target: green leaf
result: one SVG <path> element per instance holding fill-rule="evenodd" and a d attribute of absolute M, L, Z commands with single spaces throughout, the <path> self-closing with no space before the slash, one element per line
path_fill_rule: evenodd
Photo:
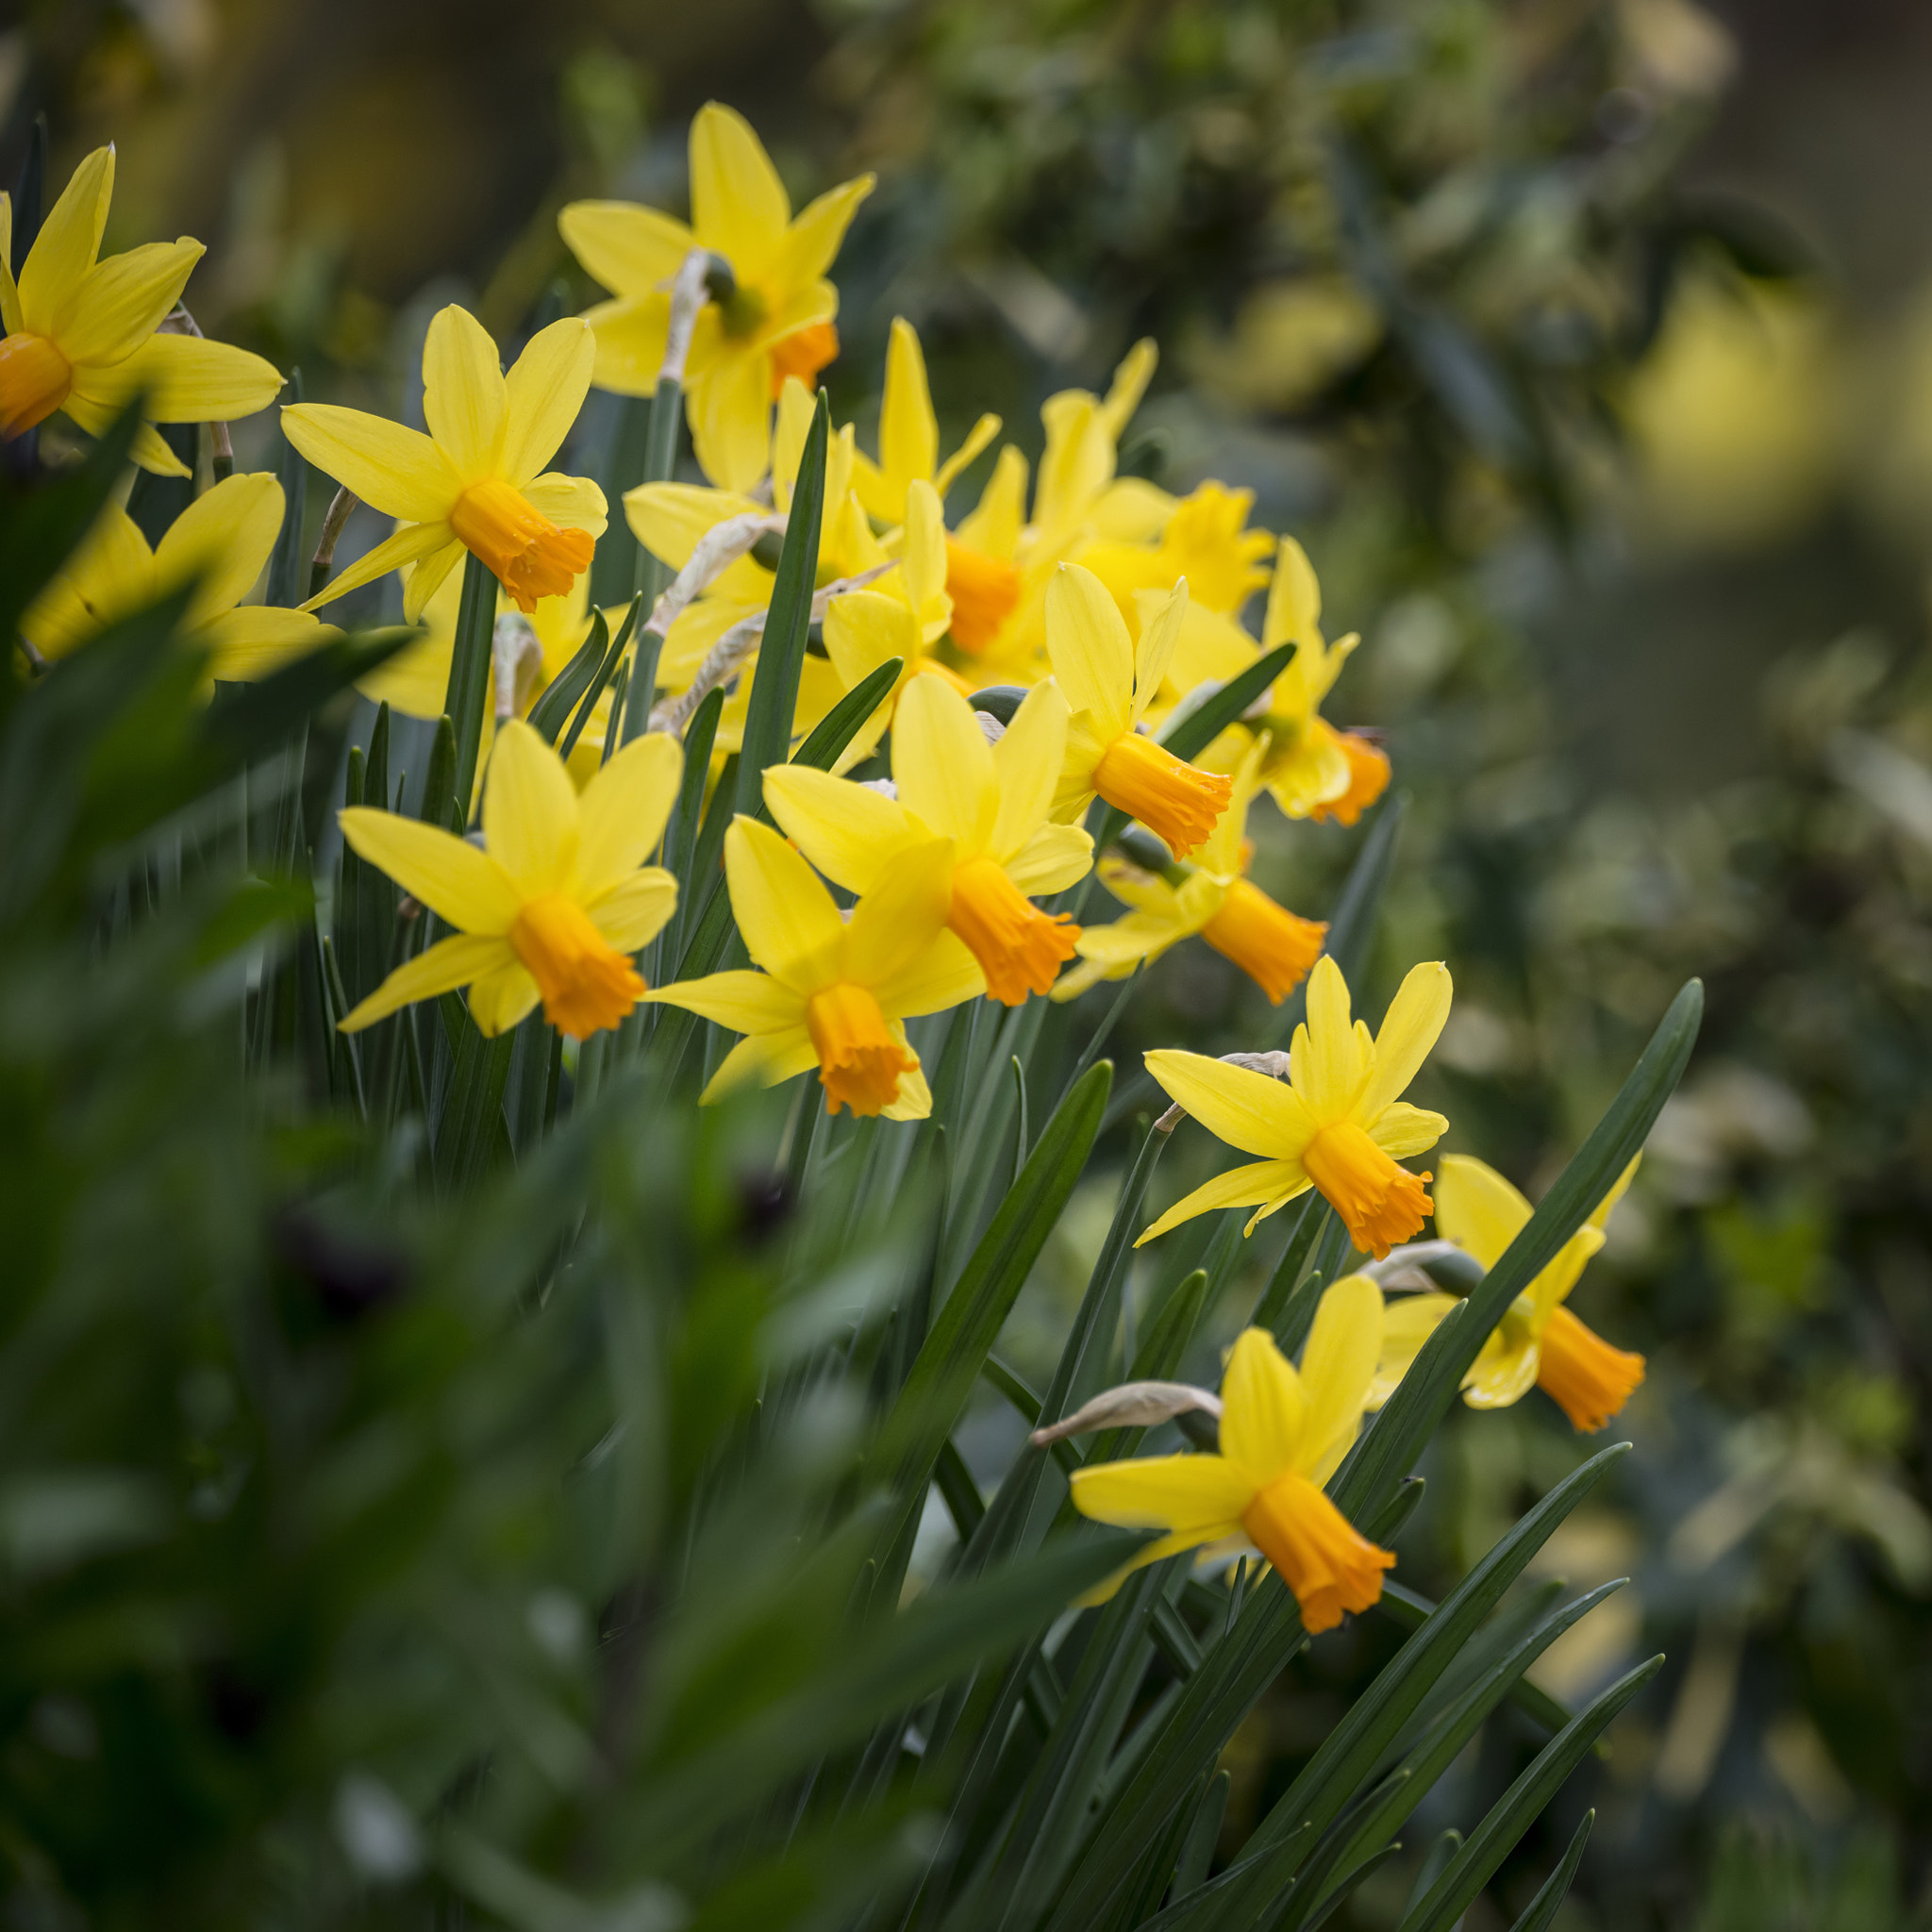
<path fill-rule="evenodd" d="M 1223 730 L 1239 720 L 1243 712 L 1275 681 L 1295 656 L 1297 646 L 1289 642 L 1264 655 L 1185 717 L 1160 741 L 1177 758 L 1189 760 L 1207 748 Z"/>
<path fill-rule="evenodd" d="M 828 771 L 891 689 L 903 666 L 903 659 L 891 658 L 877 667 L 836 703 L 805 741 L 791 761 L 795 764 Z"/>
<path fill-rule="evenodd" d="M 763 770 L 788 759 L 816 580 L 829 426 L 828 401 L 821 390 L 795 478 L 772 599 L 757 658 L 743 731 L 736 791 L 737 810 L 755 815 L 761 808 Z"/>
<path fill-rule="evenodd" d="M 454 638 L 444 709 L 455 730 L 455 762 L 450 790 L 460 810 L 463 824 L 468 824 L 479 757 L 482 723 L 493 683 L 493 640 L 498 585 L 494 575 L 475 553 L 465 552 L 461 593 Z"/>
<path fill-rule="evenodd" d="M 1596 1815 L 1592 1809 L 1586 1812 L 1574 1834 L 1561 1861 L 1511 1928 L 1511 1932 L 1547 1932 L 1573 1882 Z"/>
<path fill-rule="evenodd" d="M 598 702 L 614 676 L 637 623 L 640 606 L 639 600 L 633 599 L 626 615 L 590 685 L 587 689 L 558 748 L 560 756 L 567 759 L 575 749 Z M 617 734 L 617 708 L 614 701 L 612 720 L 607 727 L 607 744 L 613 741 Z M 603 629 L 604 620 L 600 610 L 593 625 L 593 632 Z"/>
<path fill-rule="evenodd" d="M 508 1032 L 485 1041 L 456 994 L 443 994 L 437 1002 L 454 1056 L 447 1094 L 437 1124 L 434 1146 L 434 1168 L 439 1186 L 445 1192 L 460 1191 L 490 1167 L 508 1160 L 509 1145 L 502 1104 L 515 1037 Z"/>
<path fill-rule="evenodd" d="M 530 708 L 527 722 L 548 742 L 555 745 L 575 706 L 599 673 L 608 649 L 608 629 L 601 610 L 596 610 L 582 644 Z"/>
<path fill-rule="evenodd" d="M 1397 1932 L 1449 1932 L 1600 1734 L 1664 1664 L 1661 1654 L 1638 1666 L 1587 1707 L 1533 1761 L 1486 1816 L 1437 1882 L 1403 1920 Z"/>

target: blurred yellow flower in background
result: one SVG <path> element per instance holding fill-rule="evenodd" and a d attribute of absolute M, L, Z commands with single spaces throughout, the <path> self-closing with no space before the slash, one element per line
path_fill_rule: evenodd
<path fill-rule="evenodd" d="M 560 211 L 559 230 L 584 270 L 614 293 L 588 314 L 596 337 L 595 383 L 629 396 L 653 393 L 664 356 L 669 315 L 668 281 L 694 245 L 728 261 L 734 284 L 727 295 L 707 303 L 699 317 L 686 369 L 687 409 L 697 458 L 706 475 L 723 490 L 749 491 L 766 472 L 768 414 L 788 375 L 809 382 L 837 354 L 838 291 L 824 276 L 874 177 L 863 175 L 819 196 L 793 219 L 789 196 L 756 133 L 737 111 L 712 101 L 694 117 L 690 133 L 691 225 L 651 208 L 618 201 L 575 201 Z"/>
<path fill-rule="evenodd" d="M 157 474 L 184 476 L 190 473 L 151 424 L 233 420 L 265 408 L 283 384 L 272 364 L 241 349 L 191 335 L 156 333 L 177 302 L 205 246 L 190 238 L 138 247 L 101 261 L 98 255 L 114 185 L 115 150 L 108 145 L 87 156 L 44 220 L 16 280 L 10 273 L 12 213 L 9 198 L 0 193 L 0 317 L 7 332 L 0 341 L 0 438 L 16 438 L 59 410 L 95 436 L 103 432 L 139 391 L 145 418 L 132 445 L 135 462 Z"/>

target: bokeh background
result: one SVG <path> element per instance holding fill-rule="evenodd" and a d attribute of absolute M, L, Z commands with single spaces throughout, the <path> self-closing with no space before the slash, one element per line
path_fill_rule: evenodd
<path fill-rule="evenodd" d="M 1545 1665 L 1548 1688 L 1574 1696 L 1658 1646 L 1672 1662 L 1522 1854 L 1524 1901 L 1585 1804 L 1600 1823 L 1563 1927 L 1886 1927 L 1924 1922 L 1932 1840 L 1932 14 L 1907 0 L 752 0 L 535 8 L 493 0 L 42 0 L 0 38 L 0 178 L 12 178 L 36 112 L 50 117 L 54 178 L 104 139 L 122 156 L 109 246 L 187 231 L 211 244 L 189 293 L 201 325 L 303 370 L 308 392 L 398 411 L 428 309 L 462 297 L 507 341 L 591 294 L 555 234 L 563 201 L 613 192 L 682 210 L 685 125 L 708 97 L 749 114 L 799 197 L 865 166 L 881 175 L 845 249 L 834 410 L 870 432 L 890 318 L 917 322 L 953 435 L 987 407 L 1031 450 L 1044 395 L 1104 379 L 1137 336 L 1157 335 L 1163 361 L 1123 460 L 1175 490 L 1210 476 L 1255 491 L 1257 522 L 1301 537 L 1323 576 L 1328 629 L 1364 635 L 1332 711 L 1384 730 L 1409 806 L 1376 973 L 1440 954 L 1457 968 L 1458 1004 L 1432 1078 L 1455 1136 L 1536 1193 L 1574 1148 L 1684 975 L 1705 976 L 1711 1007 L 1697 1058 L 1578 1303 L 1593 1325 L 1651 1358 L 1624 1477 L 1550 1547 L 1572 1582 L 1634 1581 Z M 1582 1451 L 1541 1397 L 1447 1431 L 1403 1564 L 1423 1584 L 1455 1575 Z M 1387 1636 L 1369 1624 L 1296 1663 L 1235 1741 L 1235 1821 L 1251 1820 L 1310 1750 Z M 1122 1042 L 1236 1047 L 1259 1019 L 1224 961 L 1187 948 L 1155 969 Z M 1107 1217 L 1105 1191 L 1074 1215 L 1004 1346 L 1017 1363 L 1046 1348 Z M 1260 871 L 1283 897 L 1319 908 L 1349 853 L 1345 836 L 1265 824 Z M 1496 1725 L 1420 1822 L 1463 1824 L 1516 1760 Z M 990 1397 L 974 1456 L 996 1464 L 1013 1426 Z M 1401 1899 L 1365 1889 L 1354 1924 L 1391 1926 Z"/>

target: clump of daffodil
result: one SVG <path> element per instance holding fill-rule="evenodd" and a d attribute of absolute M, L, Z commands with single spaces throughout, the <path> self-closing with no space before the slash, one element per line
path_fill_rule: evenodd
<path fill-rule="evenodd" d="M 702 1098 L 708 1102 L 746 1077 L 773 1086 L 818 1065 L 828 1111 L 902 1120 L 926 1118 L 932 1099 L 903 1022 L 980 995 L 985 982 L 974 956 L 946 927 L 949 901 L 945 841 L 910 847 L 892 857 L 846 919 L 805 859 L 776 831 L 742 815 L 725 832 L 726 883 L 741 937 L 758 970 L 727 971 L 655 991 L 645 997 L 675 1005 L 745 1035 L 722 1062 Z"/>
<path fill-rule="evenodd" d="M 1264 1328 L 1243 1330 L 1229 1355 L 1222 1392 L 1218 1454 L 1189 1454 L 1099 1463 L 1074 1472 L 1072 1498 L 1082 1514 L 1108 1524 L 1167 1531 L 1137 1555 L 1133 1568 L 1210 1542 L 1235 1538 L 1257 1548 L 1297 1598 L 1305 1630 L 1316 1635 L 1376 1603 L 1395 1556 L 1358 1534 L 1323 1488 L 1357 1439 L 1382 1340 L 1382 1297 L 1366 1276 L 1346 1276 L 1323 1293 L 1298 1373 Z"/>
<path fill-rule="evenodd" d="M 980 964 L 991 996 L 1011 1006 L 1048 991 L 1081 934 L 1066 915 L 1048 915 L 1027 895 L 1059 891 L 1083 877 L 1091 860 L 1091 840 L 1082 828 L 1051 823 L 1047 816 L 1068 729 L 1065 700 L 1050 683 L 1031 691 L 997 743 L 990 745 L 967 700 L 938 677 L 920 677 L 906 688 L 891 739 L 895 796 L 803 766 L 788 764 L 766 770 L 763 794 L 778 824 L 812 864 L 841 886 L 861 894 L 871 891 L 899 853 L 924 846 L 945 881 L 947 924 Z"/>
<path fill-rule="evenodd" d="M 1506 1312 L 1463 1379 L 1465 1403 L 1487 1409 L 1513 1405 L 1533 1387 L 1541 1387 L 1560 1406 L 1575 1429 L 1592 1432 L 1607 1426 L 1644 1378 L 1644 1357 L 1608 1344 L 1563 1306 L 1589 1261 L 1603 1247 L 1607 1219 L 1627 1187 L 1638 1163 L 1633 1160 L 1585 1223 Z M 1531 1204 L 1503 1176 L 1472 1156 L 1445 1156 L 1435 1191 L 1436 1229 L 1492 1269 L 1532 1215 Z M 1395 1297 L 1388 1309 L 1383 1357 L 1371 1407 L 1382 1406 L 1436 1326 L 1457 1303 L 1449 1294 L 1424 1292 Z"/>
<path fill-rule="evenodd" d="M 838 353 L 836 288 L 824 277 L 857 208 L 874 186 L 869 174 L 826 192 L 793 219 L 789 196 L 758 137 L 740 114 L 713 101 L 691 123 L 689 146 L 691 216 L 690 226 L 649 208 L 617 201 L 573 202 L 559 214 L 560 234 L 587 273 L 614 292 L 586 317 L 596 335 L 595 382 L 604 389 L 633 396 L 653 394 L 664 357 L 670 308 L 667 283 L 693 246 L 704 247 L 730 265 L 730 291 L 706 305 L 698 318 L 685 371 L 687 406 L 696 456 L 706 475 L 724 491 L 750 491 L 765 472 L 768 411 L 789 375 L 809 382 Z"/>
<path fill-rule="evenodd" d="M 344 1031 L 358 1031 L 412 1002 L 467 986 L 471 1018 L 487 1038 L 517 1025 L 541 1000 L 550 1024 L 578 1040 L 619 1024 L 646 991 L 630 957 L 659 931 L 676 905 L 676 880 L 668 871 L 642 862 L 659 841 L 679 784 L 683 758 L 676 741 L 659 733 L 638 738 L 612 757 L 578 795 L 555 750 L 529 724 L 510 720 L 499 730 L 483 791 L 481 848 L 435 825 L 376 809 L 351 807 L 340 814 L 344 840 L 358 855 L 385 873 L 457 931 L 398 968 L 340 1023 Z"/>
<path fill-rule="evenodd" d="M 187 334 L 157 333 L 175 308 L 205 246 L 190 238 L 141 246 L 103 261 L 97 258 L 114 185 L 115 151 L 108 145 L 82 160 L 38 233 L 16 282 L 10 272 L 12 213 L 8 197 L 0 197 L 0 438 L 14 439 L 59 410 L 92 434 L 102 434 L 138 391 L 143 398 L 144 420 L 131 449 L 135 462 L 157 474 L 184 476 L 190 472 L 151 425 L 155 423 L 229 421 L 264 408 L 283 384 L 273 365 L 241 349 Z"/>
<path fill-rule="evenodd" d="M 1169 681 L 1182 695 L 1208 680 L 1225 682 L 1283 643 L 1294 642 L 1296 655 L 1244 724 L 1231 728 L 1202 758 L 1220 770 L 1232 767 L 1245 734 L 1265 732 L 1271 740 L 1271 753 L 1262 770 L 1262 781 L 1288 817 L 1354 823 L 1387 787 L 1391 761 L 1378 745 L 1360 732 L 1337 730 L 1319 710 L 1358 641 L 1353 633 L 1329 645 L 1320 630 L 1320 585 L 1302 547 L 1291 538 L 1281 539 L 1259 646 L 1229 619 L 1208 609 L 1192 610 L 1176 642 Z M 1156 607 L 1159 592 L 1142 590 L 1137 595 L 1147 609 Z"/>
<path fill-rule="evenodd" d="M 283 524 L 285 493 L 274 475 L 254 473 L 230 475 L 187 506 L 153 548 L 125 509 L 113 502 L 22 619 L 22 633 L 45 658 L 60 658 L 111 624 L 183 586 L 194 585 L 181 625 L 186 638 L 209 651 L 208 675 L 215 679 L 250 679 L 339 634 L 306 611 L 242 603 L 267 563 Z"/>
<path fill-rule="evenodd" d="M 1047 588 L 1045 609 L 1047 649 L 1054 675 L 1074 715 L 1054 809 L 1062 821 L 1076 819 L 1095 794 L 1152 829 L 1180 858 L 1205 841 L 1228 804 L 1232 787 L 1228 776 L 1198 770 L 1135 728 L 1163 681 L 1188 602 L 1187 585 L 1181 582 L 1145 623 L 1137 647 L 1110 595 L 1093 575 L 1076 564 L 1060 564 Z"/>
<path fill-rule="evenodd" d="M 1419 1230 L 1432 1205 L 1424 1188 L 1431 1175 L 1415 1174 L 1397 1163 L 1432 1146 L 1448 1128 L 1445 1118 L 1399 1100 L 1441 1034 L 1451 1005 L 1451 975 L 1441 962 L 1418 965 L 1406 977 L 1373 1040 L 1365 1024 L 1352 1021 L 1348 988 L 1332 958 L 1323 957 L 1308 978 L 1307 1019 L 1292 1036 L 1288 1084 L 1258 1072 L 1177 1049 L 1148 1052 L 1146 1067 L 1168 1094 L 1226 1143 L 1262 1158 L 1213 1178 L 1171 1208 L 1141 1234 L 1138 1246 L 1203 1212 L 1234 1206 L 1257 1207 L 1245 1231 L 1313 1186 L 1340 1214 L 1357 1249 L 1379 1257 Z"/>
<path fill-rule="evenodd" d="M 490 334 L 467 311 L 452 304 L 431 319 L 424 349 L 425 434 L 364 412 L 332 405 L 294 404 L 282 409 L 284 433 L 300 454 L 400 525 L 393 534 L 341 574 L 304 608 L 315 608 L 404 566 L 412 566 L 405 587 L 404 614 L 412 622 L 467 549 L 481 559 L 525 612 L 543 598 L 563 595 L 588 565 L 606 523 L 605 495 L 593 481 L 542 471 L 576 418 L 589 388 L 595 345 L 586 324 L 566 318 L 534 336 L 506 377 Z"/>
<path fill-rule="evenodd" d="M 1234 777 L 1230 803 L 1191 865 L 1150 871 L 1127 857 L 1110 854 L 1100 863 L 1101 879 L 1110 892 L 1133 908 L 1123 920 L 1084 929 L 1076 947 L 1083 963 L 1061 977 L 1052 991 L 1058 1001 L 1076 996 L 1102 979 L 1120 979 L 1196 934 L 1250 975 L 1275 1006 L 1303 980 L 1320 954 L 1327 925 L 1301 918 L 1280 905 L 1244 875 L 1253 851 L 1244 830 L 1267 741 L 1265 736 L 1253 744 Z"/>

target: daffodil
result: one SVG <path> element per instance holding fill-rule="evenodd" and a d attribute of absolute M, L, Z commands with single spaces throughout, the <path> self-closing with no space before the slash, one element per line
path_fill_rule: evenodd
<path fill-rule="evenodd" d="M 1564 1305 L 1589 1261 L 1603 1246 L 1607 1219 L 1627 1188 L 1638 1162 L 1633 1160 L 1585 1223 L 1514 1302 L 1486 1341 L 1464 1380 L 1464 1399 L 1471 1407 L 1510 1407 L 1534 1386 L 1543 1387 L 1579 1431 L 1604 1428 L 1644 1378 L 1645 1358 L 1605 1342 Z M 1472 1156 L 1445 1156 L 1435 1195 L 1436 1232 L 1492 1269 L 1532 1215 L 1531 1205 L 1506 1178 Z M 1381 1406 L 1456 1299 L 1443 1293 L 1425 1292 L 1398 1296 L 1389 1306 L 1382 1360 L 1371 1407 Z"/>
<path fill-rule="evenodd" d="M 1254 591 L 1270 581 L 1264 563 L 1276 548 L 1276 540 L 1266 531 L 1245 527 L 1255 493 L 1208 481 L 1186 498 L 1172 503 L 1155 541 L 1134 543 L 1116 539 L 1092 541 L 1076 551 L 1076 559 L 1102 579 L 1113 595 L 1131 629 L 1139 625 L 1137 591 L 1164 593 L 1183 576 L 1189 583 L 1191 603 L 1210 613 L 1232 619 Z"/>
<path fill-rule="evenodd" d="M 431 319 L 423 358 L 426 434 L 364 412 L 327 404 L 285 406 L 281 419 L 288 439 L 308 460 L 399 525 L 395 533 L 341 574 L 304 608 L 315 608 L 404 566 L 411 566 L 404 595 L 405 616 L 413 621 L 467 549 L 482 560 L 525 612 L 543 598 L 561 595 L 589 565 L 606 520 L 605 495 L 593 481 L 541 471 L 573 425 L 588 391 L 594 349 L 590 328 L 579 319 L 565 319 L 537 333 L 505 376 L 492 340 L 472 315 L 452 304 Z"/>
<path fill-rule="evenodd" d="M 686 368 L 687 407 L 697 458 L 706 475 L 722 489 L 742 492 L 754 488 L 766 470 L 768 411 L 789 375 L 809 381 L 838 353 L 836 288 L 824 277 L 874 177 L 863 175 L 819 196 L 794 219 L 786 191 L 756 134 L 739 113 L 713 101 L 692 120 L 689 144 L 691 216 L 690 226 L 649 208 L 611 200 L 569 204 L 558 216 L 561 234 L 586 272 L 614 293 L 586 318 L 596 332 L 596 386 L 624 394 L 650 395 L 659 376 L 669 319 L 667 282 L 694 245 L 729 262 L 731 291 L 700 312 Z"/>
<path fill-rule="evenodd" d="M 1292 1036 L 1287 1085 L 1257 1072 L 1180 1050 L 1148 1052 L 1145 1065 L 1163 1089 L 1223 1141 L 1261 1159 L 1216 1176 L 1168 1210 L 1139 1238 L 1141 1244 L 1190 1218 L 1220 1208 L 1256 1206 L 1246 1231 L 1313 1186 L 1340 1214 L 1357 1249 L 1380 1257 L 1417 1231 L 1432 1207 L 1424 1186 L 1432 1176 L 1400 1167 L 1398 1159 L 1424 1152 L 1448 1129 L 1445 1118 L 1399 1100 L 1441 1034 L 1451 1003 L 1451 975 L 1441 962 L 1418 965 L 1405 977 L 1375 1037 L 1351 1016 L 1349 991 L 1333 958 L 1324 956 L 1309 975 L 1307 1020 Z"/>
<path fill-rule="evenodd" d="M 1054 810 L 1063 822 L 1077 818 L 1095 794 L 1150 827 L 1180 858 L 1202 843 L 1212 831 L 1231 797 L 1231 779 L 1187 763 L 1135 728 L 1163 680 L 1188 602 L 1186 583 L 1177 586 L 1144 625 L 1137 648 L 1110 595 L 1096 577 L 1077 564 L 1061 564 L 1048 586 L 1045 607 L 1047 648 L 1054 675 L 1074 715 Z"/>
<path fill-rule="evenodd" d="M 1178 882 L 1113 854 L 1100 861 L 1101 879 L 1110 892 L 1133 908 L 1124 919 L 1082 931 L 1077 949 L 1083 964 L 1063 975 L 1052 991 L 1057 1001 L 1074 997 L 1102 979 L 1120 979 L 1195 934 L 1247 973 L 1276 1006 L 1306 976 L 1321 951 L 1327 925 L 1293 915 L 1245 876 L 1252 847 L 1245 836 L 1246 814 L 1257 788 L 1257 774 L 1268 745 L 1265 737 L 1254 742 L 1234 778 L 1230 804 Z"/>
<path fill-rule="evenodd" d="M 1208 680 L 1225 682 L 1283 643 L 1294 642 L 1296 653 L 1248 722 L 1226 732 L 1202 761 L 1225 770 L 1237 759 L 1243 736 L 1266 732 L 1272 743 L 1261 779 L 1287 816 L 1353 824 L 1388 786 L 1391 761 L 1379 746 L 1361 733 L 1339 731 L 1319 711 L 1358 640 L 1353 633 L 1329 646 L 1320 629 L 1321 596 L 1318 580 L 1301 546 L 1291 538 L 1281 539 L 1259 646 L 1227 618 L 1207 609 L 1192 609 L 1176 641 L 1169 675 L 1172 687 L 1183 696 Z M 1143 590 L 1137 594 L 1143 607 L 1154 608 L 1160 593 Z"/>
<path fill-rule="evenodd" d="M 972 954 L 945 926 L 949 905 L 942 841 L 909 848 L 894 856 L 845 919 L 806 860 L 774 829 L 741 815 L 724 835 L 727 885 L 740 934 L 758 970 L 727 971 L 655 991 L 645 997 L 678 1006 L 747 1036 L 726 1055 L 702 1097 L 708 1101 L 747 1077 L 773 1086 L 818 1065 L 828 1110 L 901 1120 L 925 1118 L 932 1099 L 903 1022 L 980 995 L 985 981 Z"/>
<path fill-rule="evenodd" d="M 191 335 L 157 332 L 178 300 L 205 246 L 190 238 L 138 247 L 103 261 L 97 258 L 114 185 L 115 150 L 108 145 L 86 157 L 47 215 L 15 281 L 10 272 L 12 213 L 8 196 L 0 198 L 0 438 L 14 439 L 59 410 L 92 434 L 100 435 L 140 392 L 146 419 L 136 431 L 133 460 L 156 474 L 184 476 L 190 472 L 151 425 L 159 423 L 234 420 L 266 408 L 283 384 L 273 365 L 241 349 Z"/>
<path fill-rule="evenodd" d="M 668 871 L 641 863 L 659 841 L 678 787 L 683 758 L 676 741 L 660 733 L 637 738 L 602 767 L 579 797 L 556 752 L 527 724 L 510 720 L 498 733 L 482 796 L 482 849 L 430 824 L 371 808 L 350 808 L 340 814 L 347 844 L 457 930 L 400 967 L 341 1022 L 343 1031 L 358 1031 L 415 1001 L 468 986 L 471 1018 L 487 1038 L 515 1026 L 541 1001 L 551 1025 L 579 1040 L 620 1024 L 646 991 L 630 957 L 660 930 L 676 904 L 676 880 Z"/>
<path fill-rule="evenodd" d="M 1138 1554 L 1133 1568 L 1231 1537 L 1255 1546 L 1296 1596 L 1306 1631 L 1317 1635 L 1380 1600 L 1383 1574 L 1397 1559 L 1355 1530 L 1323 1488 L 1357 1439 L 1381 1341 L 1381 1296 L 1371 1281 L 1357 1274 L 1335 1283 L 1321 1298 L 1298 1374 L 1265 1329 L 1248 1328 L 1234 1342 L 1223 1384 L 1218 1454 L 1184 1454 L 1089 1465 L 1071 1475 L 1073 1500 L 1082 1514 L 1108 1524 L 1167 1531 Z"/>
<path fill-rule="evenodd" d="M 902 317 L 894 319 L 890 334 L 878 434 L 877 463 L 859 456 L 854 475 L 864 509 L 886 525 L 904 523 L 908 490 L 914 481 L 929 484 L 942 502 L 957 477 L 983 452 L 1001 429 L 1001 418 L 983 412 L 959 446 L 941 462 L 939 457 L 939 434 L 922 347 L 915 328 Z"/>
<path fill-rule="evenodd" d="M 108 625 L 183 586 L 194 586 L 181 625 L 186 638 L 209 651 L 208 675 L 215 679 L 250 679 L 339 634 L 308 613 L 284 608 L 241 604 L 268 562 L 283 523 L 285 494 L 272 474 L 233 475 L 191 502 L 154 547 L 121 506 L 112 502 L 22 620 L 22 634 L 47 658 L 62 657 Z"/>
<path fill-rule="evenodd" d="M 1067 732 L 1066 702 L 1050 683 L 1029 692 L 999 742 L 990 746 L 967 701 L 941 679 L 922 676 L 904 691 L 892 731 L 891 760 L 896 797 L 798 764 L 772 767 L 764 774 L 764 797 L 779 825 L 818 870 L 852 892 L 869 893 L 899 853 L 924 846 L 946 879 L 947 924 L 979 962 L 991 996 L 1012 1006 L 1049 990 L 1062 962 L 1072 956 L 1080 928 L 1032 905 L 1029 894 L 1059 891 L 1083 876 L 1091 860 L 1091 840 L 1083 829 L 1047 820 Z"/>

